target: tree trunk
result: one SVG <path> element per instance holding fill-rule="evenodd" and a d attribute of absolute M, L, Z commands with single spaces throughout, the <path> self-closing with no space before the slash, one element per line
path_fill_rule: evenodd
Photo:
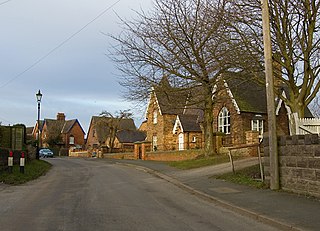
<path fill-rule="evenodd" d="M 214 154 L 214 150 L 213 131 L 213 105 L 211 89 L 210 91 L 209 89 L 206 95 L 207 95 L 205 101 L 204 121 L 204 146 L 205 156 L 208 156 Z"/>
<path fill-rule="evenodd" d="M 298 132 L 297 121 L 299 118 L 303 118 L 305 117 L 305 113 L 306 105 L 305 105 L 301 103 L 300 104 L 298 100 L 296 100 L 296 103 L 292 104 L 290 104 L 291 113 L 289 116 L 290 136 L 291 135 L 298 135 Z"/>

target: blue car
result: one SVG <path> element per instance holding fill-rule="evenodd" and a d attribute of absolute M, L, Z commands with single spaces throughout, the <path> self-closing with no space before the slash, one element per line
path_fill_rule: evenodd
<path fill-rule="evenodd" d="M 50 149 L 44 148 L 45 149 L 40 149 L 39 152 L 39 157 L 47 158 L 48 157 L 53 157 L 53 153 Z"/>

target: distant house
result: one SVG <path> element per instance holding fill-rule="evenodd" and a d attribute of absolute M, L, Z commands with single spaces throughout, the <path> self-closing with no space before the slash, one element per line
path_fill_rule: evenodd
<path fill-rule="evenodd" d="M 39 130 L 40 135 L 41 135 L 43 127 L 44 121 L 45 120 L 40 120 L 38 125 L 38 120 L 35 125 L 35 127 L 34 125 L 31 135 L 32 133 L 32 137 L 34 140 L 38 140 L 38 128 L 40 131 Z"/>
<path fill-rule="evenodd" d="M 87 137 L 86 146 L 87 150 L 94 150 L 103 147 L 109 148 L 107 144 L 110 137 L 110 127 L 104 122 L 106 119 L 105 117 L 93 116 L 90 123 Z M 120 120 L 120 124 L 116 133 L 114 148 L 115 148 L 121 151 L 125 150 L 129 148 L 129 146 L 133 148 L 133 143 L 137 141 L 143 141 L 145 138 L 145 133 L 141 131 L 137 131 L 136 127 L 132 118 L 125 118 Z M 109 119 L 116 119 L 114 118 L 106 118 Z"/>
<path fill-rule="evenodd" d="M 130 152 L 134 150 L 134 143 L 137 142 L 141 142 L 145 140 L 146 138 L 146 133 L 142 131 L 136 130 L 119 130 L 116 135 L 116 137 L 114 147 L 115 150 L 118 150 L 118 152 Z M 107 141 L 108 143 L 108 138 Z"/>
<path fill-rule="evenodd" d="M 84 140 L 85 133 L 80 123 L 77 119 L 67 120 L 65 118 L 65 113 L 58 113 L 56 119 L 44 119 L 42 130 L 41 134 L 42 146 L 47 147 L 57 145 L 61 147 L 68 148 L 83 148 L 85 143 L 85 138 Z"/>

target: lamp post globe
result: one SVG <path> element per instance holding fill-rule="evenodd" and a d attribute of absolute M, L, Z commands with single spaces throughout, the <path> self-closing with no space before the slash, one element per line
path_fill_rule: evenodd
<path fill-rule="evenodd" d="M 36 156 L 37 161 L 39 158 L 40 142 L 40 105 L 42 97 L 42 93 L 40 91 L 40 89 L 36 95 L 37 103 L 38 107 L 37 122 L 38 129 L 37 130 L 37 141 Z"/>

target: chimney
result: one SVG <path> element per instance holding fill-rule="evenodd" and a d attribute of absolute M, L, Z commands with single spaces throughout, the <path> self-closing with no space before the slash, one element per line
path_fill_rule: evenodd
<path fill-rule="evenodd" d="M 63 120 L 64 122 L 65 118 L 65 114 L 63 113 L 58 113 L 57 116 L 57 120 Z"/>

